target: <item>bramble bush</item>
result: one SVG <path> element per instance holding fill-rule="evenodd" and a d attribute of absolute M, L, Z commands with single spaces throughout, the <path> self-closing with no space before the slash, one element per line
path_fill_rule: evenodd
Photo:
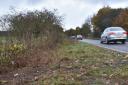
<path fill-rule="evenodd" d="M 14 9 L 14 13 L 3 16 L 0 20 L 0 25 L 3 29 L 8 31 L 8 33 L 6 37 L 7 37 L 11 38 L 9 40 L 5 40 L 5 43 L 1 44 L 0 42 L 0 68 L 0 73 L 5 71 L 5 72 L 10 70 L 11 68 L 14 69 L 22 67 L 24 67 L 29 64 L 31 66 L 30 64 L 33 63 L 34 63 L 35 66 L 37 61 L 37 63 L 40 62 L 36 59 L 44 60 L 49 59 L 47 54 L 47 57 L 43 56 L 43 53 L 47 53 L 46 52 L 50 55 L 48 52 L 48 51 L 53 49 L 57 47 L 57 45 L 62 43 L 65 37 L 62 26 L 62 17 L 57 15 L 56 10 L 52 11 L 46 10 L 46 9 L 42 11 L 35 10 L 37 11 L 16 12 Z M 46 58 L 42 59 L 40 59 L 44 57 Z M 42 62 L 44 61 L 39 61 Z M 30 62 L 31 61 L 33 62 Z"/>

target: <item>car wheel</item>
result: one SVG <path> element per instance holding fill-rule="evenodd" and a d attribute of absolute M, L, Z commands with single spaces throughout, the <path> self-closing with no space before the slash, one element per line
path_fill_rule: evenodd
<path fill-rule="evenodd" d="M 103 41 L 100 41 L 101 44 L 103 44 Z"/>
<path fill-rule="evenodd" d="M 106 44 L 109 44 L 109 42 L 107 38 L 105 40 Z"/>
<path fill-rule="evenodd" d="M 101 36 L 100 43 L 103 44 L 104 42 L 104 41 L 102 37 Z"/>

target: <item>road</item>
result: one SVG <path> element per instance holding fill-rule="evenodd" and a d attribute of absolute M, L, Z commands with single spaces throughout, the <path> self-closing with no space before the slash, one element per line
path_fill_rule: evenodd
<path fill-rule="evenodd" d="M 125 43 L 127 44 L 116 43 L 118 44 L 102 44 L 101 45 L 100 40 L 94 40 L 88 39 L 85 39 L 81 40 L 81 42 L 85 42 L 91 44 L 104 48 L 110 49 L 116 51 L 123 53 L 128 53 L 128 42 Z"/>

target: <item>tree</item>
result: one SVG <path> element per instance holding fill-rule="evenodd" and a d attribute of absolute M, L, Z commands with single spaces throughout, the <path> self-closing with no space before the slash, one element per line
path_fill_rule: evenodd
<path fill-rule="evenodd" d="M 75 31 L 72 27 L 71 29 L 65 31 L 66 35 L 71 36 L 75 36 L 76 34 L 76 29 Z"/>
<path fill-rule="evenodd" d="M 15 35 L 16 37 L 25 38 L 29 39 L 33 37 L 37 37 L 41 35 L 48 36 L 46 37 L 51 36 L 52 32 L 56 33 L 54 34 L 61 32 L 59 33 L 63 32 L 63 29 L 61 25 L 62 25 L 61 20 L 62 22 L 62 18 L 61 16 L 57 16 L 56 13 L 56 11 L 49 11 L 45 9 L 44 11 L 27 11 L 26 13 L 24 12 L 17 13 L 10 15 L 12 14 L 9 14 L 5 16 L 4 15 L 1 19 L 1 24 L 4 25 L 3 28 L 4 26 L 7 27 L 8 25 L 8 29 L 6 30 L 12 31 Z"/>
<path fill-rule="evenodd" d="M 128 9 L 126 9 L 122 11 L 115 19 L 113 23 L 114 26 L 119 26 L 123 27 L 127 32 L 128 30 Z"/>
<path fill-rule="evenodd" d="M 9 14 L 5 16 L 2 17 L 0 21 L 2 22 L 0 22 L 4 29 L 5 27 L 7 31 L 11 31 L 11 35 L 10 35 L 11 37 L 9 38 L 12 38 L 12 35 L 18 42 L 22 42 L 28 44 L 29 48 L 30 47 L 33 45 L 33 41 L 39 41 L 37 42 L 42 44 L 40 45 L 43 45 L 42 42 L 47 45 L 49 45 L 46 47 L 51 47 L 56 45 L 57 44 L 62 42 L 64 38 L 64 34 L 62 26 L 62 23 L 61 23 L 63 19 L 62 17 L 57 15 L 56 12 L 57 11 L 50 11 L 46 9 L 42 11 L 34 10 L 36 11 L 19 12 L 14 12 L 13 14 Z M 15 39 L 11 39 L 12 42 Z"/>
<path fill-rule="evenodd" d="M 80 27 L 76 27 L 76 35 L 82 34 L 81 33 L 81 28 Z"/>
<path fill-rule="evenodd" d="M 87 36 L 91 33 L 90 27 L 89 23 L 86 22 L 82 25 L 81 30 L 81 34 L 86 37 Z"/>
<path fill-rule="evenodd" d="M 109 7 L 105 7 L 101 9 L 100 9 L 97 14 L 92 17 L 92 22 L 94 26 L 94 30 L 96 31 L 93 31 L 98 33 L 98 36 L 100 36 L 100 35 L 104 30 L 105 28 L 113 26 L 113 22 L 115 18 L 119 15 L 122 10 L 123 9 L 113 9 Z"/>

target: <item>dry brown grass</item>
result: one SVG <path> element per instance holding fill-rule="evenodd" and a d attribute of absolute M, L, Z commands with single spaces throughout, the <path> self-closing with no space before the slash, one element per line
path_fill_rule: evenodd
<path fill-rule="evenodd" d="M 26 83 L 31 81 L 35 79 L 35 77 L 40 75 L 45 70 L 49 69 L 49 66 L 54 63 L 56 62 L 57 58 L 54 56 L 56 56 L 55 51 L 57 46 L 58 48 L 58 45 L 53 45 L 55 46 L 50 47 L 47 45 L 42 44 L 38 44 L 38 45 L 29 46 L 29 48 L 25 49 L 25 51 L 24 52 L 14 56 L 16 57 L 13 59 L 13 63 L 11 64 L 3 64 L 6 65 L 1 67 L 3 68 L 0 68 L 1 73 L 0 74 L 0 81 L 4 79 L 4 80 L 8 81 L 7 84 L 8 85 L 25 85 L 23 84 L 29 85 L 27 84 Z"/>

